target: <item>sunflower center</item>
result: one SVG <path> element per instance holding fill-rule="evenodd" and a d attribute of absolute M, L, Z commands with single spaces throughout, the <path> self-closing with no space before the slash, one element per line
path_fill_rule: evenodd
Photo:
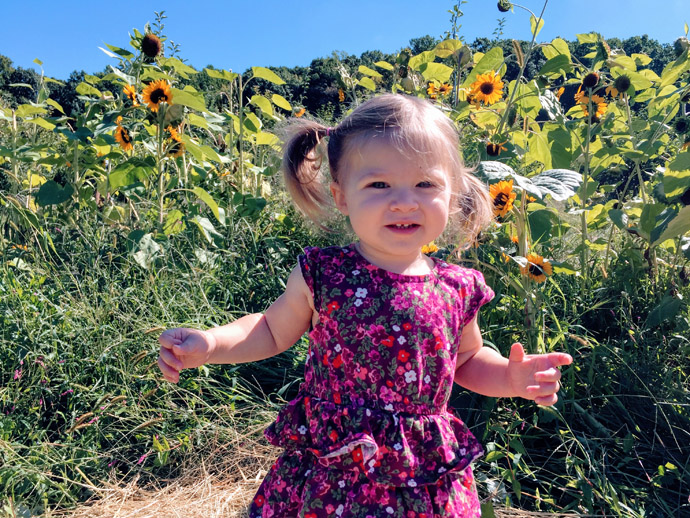
<path fill-rule="evenodd" d="M 157 105 L 158 104 L 163 101 L 167 102 L 168 98 L 163 89 L 159 88 L 151 92 L 150 96 L 151 102 Z"/>
<path fill-rule="evenodd" d="M 533 263 L 530 263 L 529 268 L 529 273 L 533 276 L 537 277 L 543 275 L 543 271 L 541 267 Z"/>
<path fill-rule="evenodd" d="M 494 206 L 497 208 L 501 209 L 505 206 L 508 201 L 508 196 L 506 193 L 500 192 L 502 193 L 498 193 L 494 199 Z"/>
<path fill-rule="evenodd" d="M 123 128 L 121 131 L 121 137 L 124 143 L 127 144 L 131 143 L 132 139 L 127 130 Z"/>
<path fill-rule="evenodd" d="M 489 95 L 493 93 L 494 91 L 494 84 L 490 82 L 483 82 L 480 87 L 480 91 L 485 95 Z"/>

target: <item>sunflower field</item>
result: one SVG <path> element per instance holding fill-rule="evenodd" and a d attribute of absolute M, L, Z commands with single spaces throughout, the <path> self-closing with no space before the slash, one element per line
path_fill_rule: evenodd
<path fill-rule="evenodd" d="M 314 117 L 332 126 L 365 99 L 387 91 L 431 99 L 458 125 L 465 160 L 486 183 L 494 202 L 495 222 L 468 248 L 454 235 L 424 251 L 481 270 L 497 295 L 479 316 L 485 342 L 507 355 L 511 343 L 520 340 L 530 352 L 567 351 L 576 361 L 564 371 L 558 405 L 546 408 L 525 401 L 489 398 L 455 390 L 452 404 L 487 449 L 475 468 L 485 517 L 502 508 L 598 516 L 667 517 L 690 516 L 690 169 L 690 45 L 686 26 L 662 65 L 643 51 L 627 52 L 595 32 L 537 44 L 544 16 L 502 0 L 498 7 L 527 28 L 527 41 L 466 43 L 453 31 L 442 42 L 429 37 L 424 48 L 409 48 L 356 65 L 346 55 L 330 58 L 332 80 L 318 87 L 330 102 L 314 104 L 285 69 L 253 67 L 242 74 L 208 67 L 200 71 L 186 64 L 173 44 L 166 47 L 162 12 L 155 23 L 133 31 L 127 45 L 103 48 L 113 61 L 104 74 L 81 76 L 68 107 L 53 95 L 60 82 L 43 75 L 35 86 L 23 85 L 26 103 L 0 96 L 0 516 L 46 515 L 79 506 L 106 485 L 174 480 L 185 462 L 202 457 L 237 433 L 258 437 L 283 403 L 295 395 L 306 351 L 306 339 L 276 358 L 246 365 L 207 366 L 184 373 L 178 386 L 163 382 L 156 365 L 158 333 L 171 326 L 211 327 L 264 309 L 280 294 L 297 257 L 305 245 L 345 244 L 352 239 L 345 222 L 334 222 L 341 231 L 329 235 L 305 223 L 290 204 L 279 177 L 282 124 L 294 117 Z"/>

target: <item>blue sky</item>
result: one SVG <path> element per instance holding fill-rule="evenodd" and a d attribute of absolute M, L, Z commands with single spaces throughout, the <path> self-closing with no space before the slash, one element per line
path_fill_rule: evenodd
<path fill-rule="evenodd" d="M 0 32 L 0 54 L 8 56 L 15 66 L 38 68 L 32 60 L 41 59 L 46 75 L 65 80 L 74 69 L 82 69 L 91 74 L 116 62 L 98 49 L 106 43 L 129 49 L 129 34 L 134 27 L 142 31 L 146 22 L 154 22 L 154 11 L 164 10 L 167 16 L 164 33 L 180 47 L 182 58 L 198 69 L 210 64 L 218 68 L 243 71 L 252 66 L 307 66 L 313 58 L 329 56 L 335 50 L 357 55 L 367 50 L 379 50 L 392 53 L 407 45 L 410 39 L 429 34 L 437 38 L 450 28 L 450 10 L 455 3 L 451 0 L 358 0 L 332 1 L 272 0 L 250 1 L 226 0 L 192 1 L 168 0 L 161 2 L 114 0 L 103 2 L 71 0 L 61 2 L 54 0 L 4 0 L 1 8 L 3 23 Z M 537 41 L 549 41 L 557 36 L 574 40 L 576 34 L 597 31 L 607 37 L 627 37 L 646 34 L 663 43 L 670 43 L 684 34 L 684 22 L 690 24 L 690 9 L 686 0 L 549 0 L 544 17 L 545 25 Z M 503 37 L 522 39 L 529 38 L 529 14 L 519 9 L 504 14 L 498 12 L 495 0 L 470 0 L 459 8 L 464 12 L 460 33 L 468 43 L 481 36 L 491 37 L 501 16 L 506 18 Z M 522 0 L 521 4 L 539 13 L 544 0 Z"/>

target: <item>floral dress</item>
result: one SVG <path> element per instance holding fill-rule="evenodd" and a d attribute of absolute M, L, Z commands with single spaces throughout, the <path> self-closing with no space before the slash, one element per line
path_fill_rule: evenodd
<path fill-rule="evenodd" d="M 413 276 L 392 273 L 370 264 L 351 243 L 348 247 L 306 248 L 298 262 L 320 318 L 309 334 L 310 345 L 305 367 L 305 379 L 296 398 L 280 411 L 276 420 L 265 432 L 268 441 L 285 449 L 262 482 L 248 512 L 251 518 L 301 517 L 306 518 L 401 518 L 480 517 L 480 508 L 470 463 L 484 452 L 464 423 L 446 408 L 453 384 L 457 350 L 463 328 L 493 296 L 481 273 L 437 260 L 430 274 Z"/>

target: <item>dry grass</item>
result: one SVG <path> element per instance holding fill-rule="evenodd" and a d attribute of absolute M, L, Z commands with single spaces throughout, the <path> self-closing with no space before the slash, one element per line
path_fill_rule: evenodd
<path fill-rule="evenodd" d="M 140 485 L 139 477 L 135 477 L 126 482 L 114 480 L 100 488 L 91 487 L 95 496 L 76 509 L 50 512 L 45 518 L 197 518 L 201 516 L 208 518 L 244 518 L 249 504 L 265 474 L 279 453 L 278 449 L 267 444 L 260 433 L 265 425 L 258 425 L 255 429 L 237 435 L 221 444 L 218 440 L 213 447 L 191 459 L 181 469 L 181 474 L 173 480 L 161 480 L 153 484 Z M 532 513 L 513 509 L 495 508 L 495 518 L 573 518 L 574 514 Z"/>

